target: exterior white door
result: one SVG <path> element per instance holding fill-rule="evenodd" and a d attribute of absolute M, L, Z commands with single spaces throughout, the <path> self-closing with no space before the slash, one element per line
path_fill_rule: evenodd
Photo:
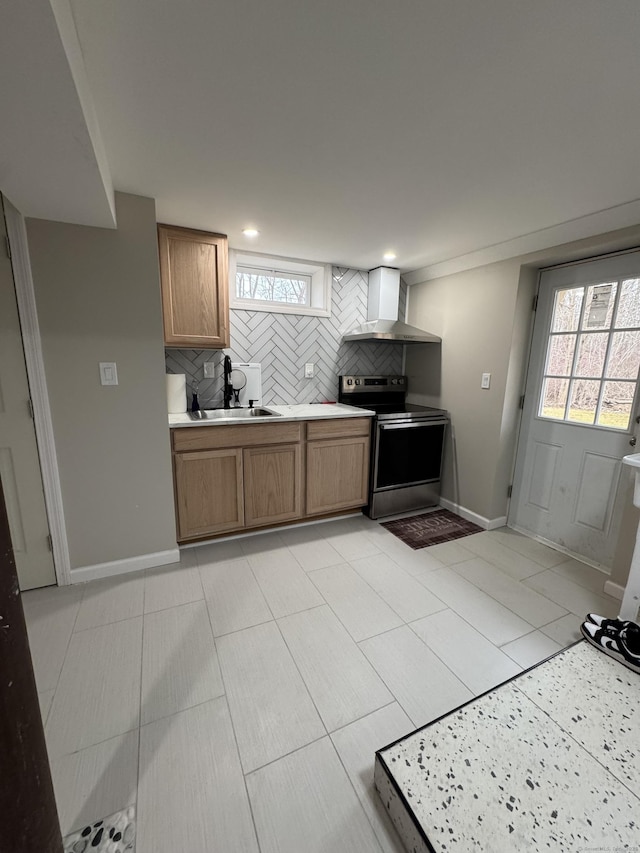
<path fill-rule="evenodd" d="M 509 518 L 510 525 L 561 547 L 595 565 L 611 567 L 620 519 L 618 488 L 622 471 L 621 457 L 633 452 L 638 404 L 638 372 L 640 364 L 640 251 L 563 267 L 542 272 Z"/>
<path fill-rule="evenodd" d="M 11 263 L 5 251 L 6 231 L 0 198 L 0 477 L 6 503 L 19 583 L 22 590 L 56 584 L 53 558 L 49 543 L 49 533 L 34 425 L 29 410 L 30 398 L 14 286 Z"/>

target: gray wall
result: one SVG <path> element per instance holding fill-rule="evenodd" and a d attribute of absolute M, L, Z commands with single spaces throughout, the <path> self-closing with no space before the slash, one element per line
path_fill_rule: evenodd
<path fill-rule="evenodd" d="M 201 404 L 222 404 L 222 360 L 226 352 L 237 362 L 259 362 L 262 366 L 263 405 L 271 405 L 312 402 L 336 398 L 339 374 L 399 374 L 402 370 L 402 344 L 341 343 L 342 334 L 367 319 L 367 295 L 368 277 L 366 272 L 333 267 L 331 318 L 239 310 L 231 309 L 231 346 L 227 351 L 166 349 L 166 370 L 170 373 L 186 373 L 188 386 L 198 383 Z M 202 366 L 207 360 L 216 363 L 216 379 L 204 379 Z M 315 376 L 311 379 L 304 379 L 304 365 L 307 361 L 315 364 Z M 406 287 L 403 283 L 400 290 L 400 316 L 404 318 Z"/>
<path fill-rule="evenodd" d="M 518 290 L 518 263 L 504 262 L 440 278 L 410 288 L 408 322 L 442 336 L 442 347 L 428 345 L 407 347 L 406 368 L 413 402 L 444 407 L 451 413 L 452 429 L 445 454 L 442 488 L 443 497 L 491 520 L 505 514 L 507 482 L 496 482 L 498 473 L 503 478 L 506 465 L 502 452 L 503 434 L 503 412 L 507 390 Z M 485 391 L 479 387 L 482 372 L 491 372 L 491 388 Z"/>
<path fill-rule="evenodd" d="M 414 401 L 447 408 L 452 415 L 453 436 L 446 453 L 442 495 L 474 512 L 491 519 L 504 515 L 507 509 L 506 489 L 510 479 L 519 425 L 518 397 L 522 390 L 530 337 L 531 320 L 530 299 L 540 268 L 554 264 L 591 257 L 640 245 L 640 226 L 604 234 L 505 261 L 426 281 L 410 287 L 408 321 L 443 336 L 442 348 L 407 347 L 406 368 Z M 625 586 L 635 537 L 637 510 L 626 504 L 611 576 L 615 583 Z M 481 372 L 492 372 L 491 390 L 480 390 Z M 628 489 L 628 481 L 623 476 L 621 488 Z"/>
<path fill-rule="evenodd" d="M 151 199 L 117 193 L 117 231 L 38 220 L 27 220 L 29 243 L 72 567 L 78 568 L 175 548 L 176 539 L 164 371 L 164 358 L 157 250 L 155 202 Z M 116 361 L 120 385 L 112 387 L 100 385 L 98 362 Z"/>

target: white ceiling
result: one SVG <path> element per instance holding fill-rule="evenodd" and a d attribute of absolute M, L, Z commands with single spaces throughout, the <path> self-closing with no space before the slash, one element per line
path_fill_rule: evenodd
<path fill-rule="evenodd" d="M 159 221 L 227 233 L 233 247 L 247 247 L 241 228 L 255 224 L 261 235 L 250 244 L 260 251 L 363 268 L 378 267 L 387 248 L 397 251 L 397 265 L 405 272 L 467 255 L 476 260 L 518 254 L 522 246 L 541 248 L 562 242 L 563 232 L 578 237 L 640 222 L 640 7 L 635 0 L 337 0 L 215 0 L 71 0 L 88 83 L 115 189 L 155 197 Z"/>
<path fill-rule="evenodd" d="M 111 178 L 87 81 L 73 18 L 67 0 L 31 0 L 25 3 L 18 0 L 0 0 L 0 189 L 20 211 L 29 216 L 114 228 L 115 210 Z"/>

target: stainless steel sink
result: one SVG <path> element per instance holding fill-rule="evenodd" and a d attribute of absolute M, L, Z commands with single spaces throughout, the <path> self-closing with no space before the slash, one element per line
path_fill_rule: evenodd
<path fill-rule="evenodd" d="M 188 412 L 189 417 L 193 420 L 205 420 L 228 421 L 243 420 L 255 417 L 279 417 L 279 414 L 263 407 L 253 407 L 255 408 L 205 409 L 194 412 Z"/>

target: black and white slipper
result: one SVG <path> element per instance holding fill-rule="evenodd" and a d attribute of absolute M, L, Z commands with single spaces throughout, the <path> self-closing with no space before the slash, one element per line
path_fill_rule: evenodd
<path fill-rule="evenodd" d="M 640 628 L 634 623 L 628 624 L 619 631 L 607 630 L 591 622 L 584 622 L 581 626 L 581 631 L 585 639 L 601 651 L 610 656 L 633 671 L 640 673 Z"/>
<path fill-rule="evenodd" d="M 629 625 L 636 624 L 628 620 L 610 619 L 590 612 L 586 617 L 585 621 L 590 622 L 605 630 L 619 631 L 623 628 Z"/>

